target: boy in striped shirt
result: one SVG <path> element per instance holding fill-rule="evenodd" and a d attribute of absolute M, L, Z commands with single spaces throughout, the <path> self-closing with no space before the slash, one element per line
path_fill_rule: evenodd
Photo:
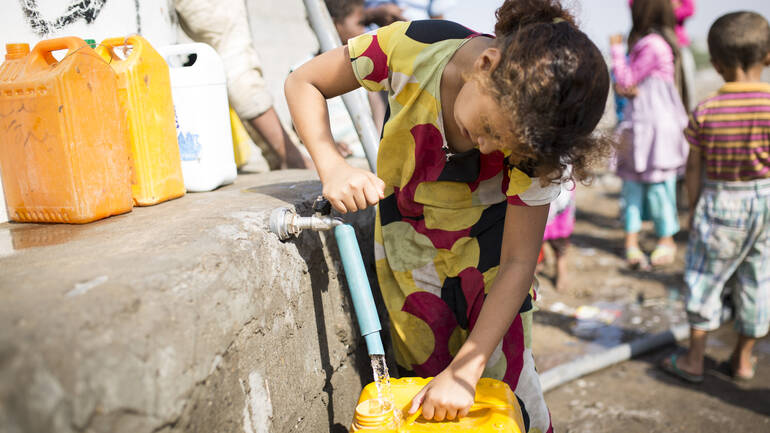
<path fill-rule="evenodd" d="M 664 370 L 690 382 L 702 382 L 707 332 L 716 329 L 720 324 L 723 296 L 730 292 L 735 309 L 735 326 L 739 336 L 738 343 L 725 367 L 736 380 L 748 380 L 754 376 L 755 360 L 751 355 L 756 340 L 766 335 L 770 324 L 770 84 L 760 82 L 763 67 L 770 65 L 770 25 L 761 15 L 751 12 L 738 12 L 725 15 L 716 20 L 709 31 L 708 41 L 712 64 L 726 82 L 717 94 L 700 103 L 691 115 L 689 124 L 684 133 L 691 146 L 687 166 L 686 181 L 691 215 L 690 234 L 684 278 L 688 289 L 686 307 L 691 329 L 689 349 L 685 355 L 673 354 L 661 364 Z"/>

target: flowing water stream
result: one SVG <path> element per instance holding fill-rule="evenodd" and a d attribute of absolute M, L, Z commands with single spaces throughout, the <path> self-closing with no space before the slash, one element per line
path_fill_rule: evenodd
<path fill-rule="evenodd" d="M 377 391 L 377 400 L 371 400 L 371 405 L 380 405 L 380 407 L 389 406 L 393 407 L 393 418 L 397 428 L 401 424 L 403 417 L 400 409 L 396 407 L 391 387 L 389 372 L 384 355 L 371 355 L 371 362 L 373 373 L 374 381 Z"/>

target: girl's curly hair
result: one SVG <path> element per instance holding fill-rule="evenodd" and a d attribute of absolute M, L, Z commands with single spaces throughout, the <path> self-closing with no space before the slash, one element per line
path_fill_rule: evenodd
<path fill-rule="evenodd" d="M 510 139 L 511 163 L 530 167 L 543 183 L 568 175 L 578 180 L 587 180 L 591 164 L 608 154 L 612 146 L 612 141 L 593 133 L 604 112 L 610 84 L 608 68 L 598 48 L 575 24 L 573 16 L 556 0 L 506 0 L 496 13 L 497 21 L 495 28 L 497 48 L 501 51 L 501 61 L 491 73 L 478 76 L 483 86 L 494 96 L 511 121 L 513 135 Z M 571 174 L 566 173 L 568 164 L 573 166 Z"/>

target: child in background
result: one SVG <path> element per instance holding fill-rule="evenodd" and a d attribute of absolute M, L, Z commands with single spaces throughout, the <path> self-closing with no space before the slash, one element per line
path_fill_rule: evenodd
<path fill-rule="evenodd" d="M 345 45 L 348 40 L 365 32 L 366 20 L 364 12 L 364 0 L 325 0 L 326 6 L 335 25 L 335 29 L 340 37 L 342 44 Z"/>
<path fill-rule="evenodd" d="M 526 431 L 553 431 L 530 350 L 533 276 L 549 206 L 561 193 L 560 179 L 568 162 L 573 165 L 573 178 L 584 179 L 590 163 L 609 146 L 591 134 L 602 116 L 609 88 L 609 75 L 599 50 L 575 25 L 573 17 L 554 0 L 507 0 L 497 12 L 496 38 L 476 33 L 456 23 L 438 20 L 395 23 L 348 41 L 348 46 L 322 54 L 293 72 L 286 81 L 286 95 L 295 125 L 316 163 L 326 197 L 339 212 L 352 212 L 377 204 L 374 251 L 379 285 L 390 316 L 391 333 L 399 366 L 412 374 L 436 377 L 414 397 L 410 413 L 422 408 L 422 418 L 440 420 L 466 416 L 474 400 L 475 387 L 481 375 L 503 379 L 520 399 Z M 335 151 L 324 100 L 362 86 L 371 91 L 388 90 L 390 109 L 379 148 L 377 174 L 352 167 Z"/>
<path fill-rule="evenodd" d="M 770 157 L 770 84 L 760 82 L 763 68 L 770 65 L 770 26 L 765 18 L 753 12 L 738 12 L 725 15 L 715 21 L 707 35 L 712 64 L 726 82 L 716 95 L 700 103 L 692 113 L 685 135 L 691 146 L 687 167 L 686 181 L 692 221 L 684 276 L 688 289 L 686 304 L 691 330 L 689 350 L 685 355 L 672 354 L 662 365 L 665 370 L 689 382 L 702 382 L 707 332 L 719 327 L 724 287 L 731 278 L 737 282 L 731 294 L 736 311 L 735 327 L 740 337 L 727 365 L 735 380 L 744 380 L 753 378 L 755 361 L 751 355 L 756 340 L 766 335 L 770 324 Z"/>
<path fill-rule="evenodd" d="M 683 83 L 679 83 L 683 103 L 688 111 L 693 108 L 695 95 L 695 77 L 696 67 L 693 55 L 689 47 L 691 42 L 684 25 L 685 21 L 695 13 L 695 0 L 671 0 L 672 8 L 675 20 L 675 28 L 674 28 L 679 49 L 680 58 L 682 65 L 682 77 Z M 632 7 L 634 0 L 629 0 L 629 7 Z"/>
<path fill-rule="evenodd" d="M 574 229 L 576 208 L 575 194 L 574 190 L 564 191 L 559 198 L 551 204 L 544 234 L 544 240 L 553 250 L 556 261 L 555 287 L 558 292 L 567 289 L 568 273 L 568 267 L 567 254 L 570 244 L 570 237 Z"/>
<path fill-rule="evenodd" d="M 682 65 L 682 70 L 684 83 L 682 88 L 684 97 L 683 102 L 688 112 L 693 108 L 696 102 L 695 89 L 695 84 L 696 64 L 690 46 L 691 42 L 685 27 L 685 21 L 693 16 L 695 12 L 695 0 L 671 0 L 676 21 L 676 25 L 675 29 L 680 50 Z"/>
<path fill-rule="evenodd" d="M 674 31 L 675 21 L 670 0 L 637 0 L 631 7 L 633 25 L 628 41 L 630 52 L 627 61 L 620 34 L 611 38 L 612 63 L 615 78 L 619 86 L 626 89 L 636 88 L 636 96 L 630 98 L 618 130 L 621 141 L 621 148 L 617 156 L 617 173 L 624 180 L 621 195 L 626 236 L 625 241 L 625 254 L 628 265 L 645 267 L 648 260 L 638 244 L 642 221 L 647 215 L 653 220 L 659 240 L 651 256 L 652 265 L 664 265 L 674 262 L 676 247 L 672 236 L 679 230 L 676 202 L 676 176 L 684 167 L 687 154 L 687 145 L 681 132 L 687 124 L 687 116 L 676 84 L 681 73 L 676 35 Z"/>

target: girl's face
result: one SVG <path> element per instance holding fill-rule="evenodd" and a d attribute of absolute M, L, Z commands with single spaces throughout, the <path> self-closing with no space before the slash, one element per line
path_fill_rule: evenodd
<path fill-rule="evenodd" d="M 495 151 L 502 150 L 504 143 L 509 142 L 512 135 L 509 120 L 504 116 L 498 103 L 483 87 L 477 80 L 471 79 L 465 83 L 458 94 L 454 104 L 454 119 L 462 135 L 469 140 L 484 154 L 489 154 Z"/>

